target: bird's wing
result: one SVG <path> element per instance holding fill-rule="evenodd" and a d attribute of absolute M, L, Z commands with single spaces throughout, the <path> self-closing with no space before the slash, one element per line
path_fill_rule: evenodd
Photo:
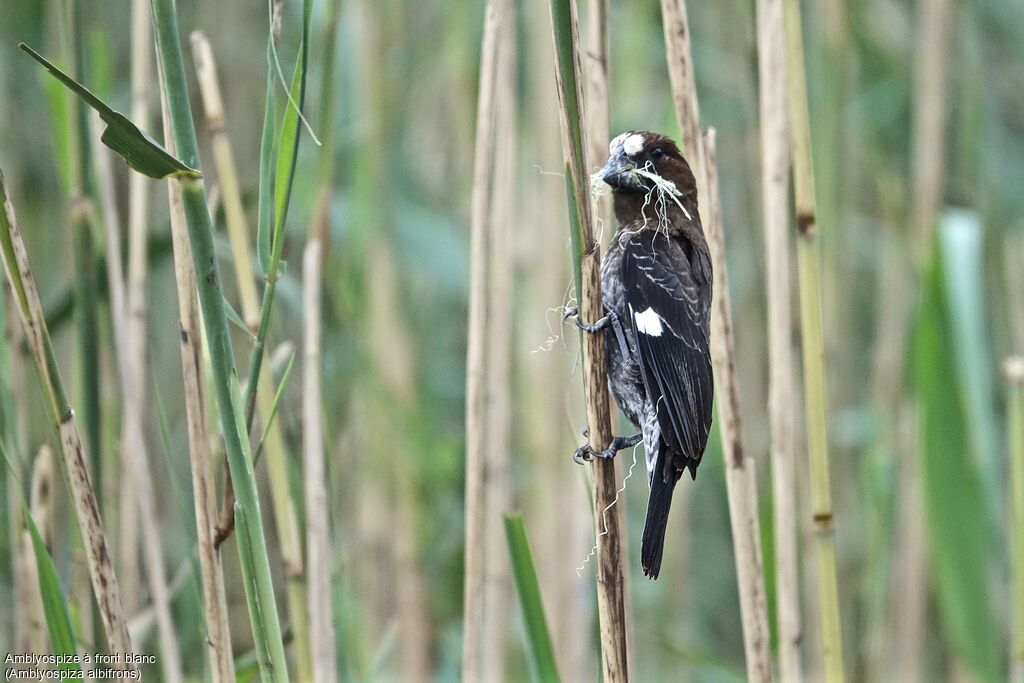
<path fill-rule="evenodd" d="M 645 229 L 631 237 L 625 247 L 621 266 L 623 282 L 645 387 L 657 410 L 657 417 L 662 436 L 672 452 L 684 456 L 684 462 L 666 462 L 664 476 L 689 464 L 692 473 L 705 448 L 712 421 L 713 383 L 709 349 L 709 331 L 711 276 L 710 264 L 707 254 L 695 248 L 689 257 L 679 242 L 660 232 Z"/>

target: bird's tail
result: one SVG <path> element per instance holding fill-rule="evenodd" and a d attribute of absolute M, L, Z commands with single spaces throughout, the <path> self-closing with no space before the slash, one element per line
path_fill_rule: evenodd
<path fill-rule="evenodd" d="M 663 553 L 666 528 L 674 489 L 678 479 L 677 473 L 668 473 L 666 482 L 662 459 L 668 456 L 663 443 L 661 453 L 656 463 L 652 478 L 645 525 L 642 538 L 641 558 L 644 574 L 653 579 L 657 579 L 660 571 Z"/>

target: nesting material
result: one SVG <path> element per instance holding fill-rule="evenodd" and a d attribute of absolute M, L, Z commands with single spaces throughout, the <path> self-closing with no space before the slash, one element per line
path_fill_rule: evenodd
<path fill-rule="evenodd" d="M 660 200 L 667 196 L 674 202 L 687 218 L 692 220 L 692 216 L 682 204 L 679 198 L 683 193 L 676 187 L 675 183 L 643 168 L 635 168 L 632 172 L 637 175 L 647 179 L 655 186 L 649 191 L 649 195 L 656 191 Z M 596 198 L 606 195 L 612 189 L 603 179 L 600 172 L 590 175 L 590 183 L 591 195 Z"/>

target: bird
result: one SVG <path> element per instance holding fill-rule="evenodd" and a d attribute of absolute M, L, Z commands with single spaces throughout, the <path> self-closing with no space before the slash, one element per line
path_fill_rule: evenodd
<path fill-rule="evenodd" d="M 617 451 L 643 442 L 650 491 L 641 546 L 641 562 L 645 575 L 656 580 L 661 570 L 667 521 L 674 489 L 685 469 L 694 479 L 708 440 L 712 422 L 713 384 L 709 329 L 713 280 L 710 254 L 699 218 L 695 175 L 674 141 L 669 137 L 649 131 L 630 130 L 617 136 L 610 142 L 608 163 L 593 178 L 611 187 L 615 215 L 619 225 L 601 265 L 602 304 L 606 315 L 594 323 L 582 323 L 572 308 L 565 314 L 584 330 L 605 335 L 608 384 L 617 406 L 640 432 L 632 436 L 615 436 L 607 449 L 598 453 L 585 444 L 573 456 L 579 462 L 595 457 L 613 458 Z"/>

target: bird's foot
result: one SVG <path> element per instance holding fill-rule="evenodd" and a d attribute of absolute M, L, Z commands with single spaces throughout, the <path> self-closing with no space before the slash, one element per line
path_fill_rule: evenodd
<path fill-rule="evenodd" d="M 582 464 L 589 461 L 595 457 L 609 459 L 613 458 L 618 451 L 635 446 L 642 440 L 642 433 L 638 433 L 631 436 L 613 436 L 610 445 L 604 451 L 594 451 L 588 442 L 576 450 L 572 456 L 574 461 L 578 464 Z M 584 429 L 584 435 L 586 436 L 588 430 Z"/>
<path fill-rule="evenodd" d="M 576 326 L 585 331 L 592 334 L 602 331 L 611 326 L 618 324 L 618 318 L 615 313 L 611 311 L 606 315 L 593 323 L 584 323 L 579 320 L 577 307 L 566 307 L 561 321 L 564 323 L 571 318 Z"/>

